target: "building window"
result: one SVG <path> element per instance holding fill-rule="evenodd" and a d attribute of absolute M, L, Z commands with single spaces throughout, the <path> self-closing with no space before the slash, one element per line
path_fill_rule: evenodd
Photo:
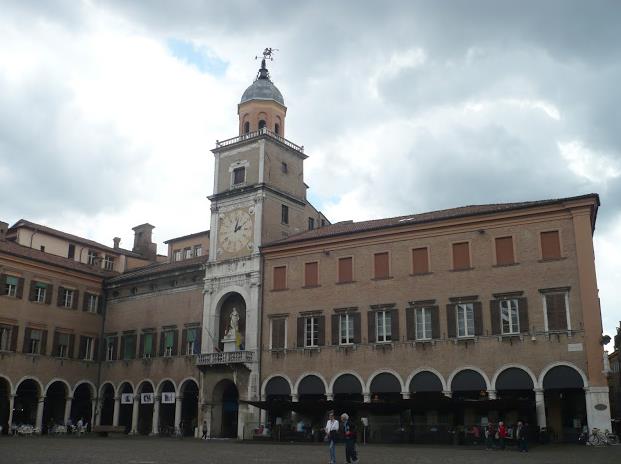
<path fill-rule="evenodd" d="M 348 283 L 353 282 L 353 257 L 345 257 L 343 258 L 339 258 L 338 263 L 338 274 L 337 278 L 339 283 Z"/>
<path fill-rule="evenodd" d="M 471 303 L 461 303 L 456 305 L 457 333 L 458 337 L 470 337 L 474 336 L 475 329 L 474 328 L 474 305 Z"/>
<path fill-rule="evenodd" d="M 304 347 L 317 347 L 319 343 L 319 322 L 318 317 L 314 316 L 310 316 L 305 318 L 304 329 Z"/>
<path fill-rule="evenodd" d="M 174 253 L 174 261 L 181 261 L 182 259 L 182 250 L 175 250 Z"/>
<path fill-rule="evenodd" d="M 312 262 L 308 263 L 305 263 L 304 284 L 305 287 L 315 287 L 319 285 L 318 278 L 318 262 Z"/>
<path fill-rule="evenodd" d="M 60 306 L 68 308 L 73 308 L 74 290 L 64 288 L 60 288 L 61 296 L 60 294 L 61 300 L 61 304 Z"/>
<path fill-rule="evenodd" d="M 34 297 L 33 301 L 37 302 L 38 303 L 43 303 L 47 300 L 46 299 L 47 284 L 37 282 L 35 283 L 34 292 Z"/>
<path fill-rule="evenodd" d="M 122 345 L 123 349 L 122 357 L 124 360 L 135 359 L 135 346 L 136 336 L 133 334 L 124 334 L 123 337 L 123 343 Z"/>
<path fill-rule="evenodd" d="M 57 357 L 62 358 L 68 358 L 69 356 L 70 335 L 65 333 L 57 333 L 57 343 L 56 351 Z"/>
<path fill-rule="evenodd" d="M 194 248 L 194 256 L 198 257 L 202 256 L 202 246 L 200 245 L 196 245 Z"/>
<path fill-rule="evenodd" d="M 233 169 L 233 185 L 240 185 L 244 183 L 245 183 L 245 167 L 238 167 Z"/>
<path fill-rule="evenodd" d="M 98 261 L 99 257 L 99 253 L 93 250 L 88 250 L 87 259 L 87 263 L 90 265 L 96 265 Z"/>
<path fill-rule="evenodd" d="M 104 269 L 107 271 L 112 271 L 114 267 L 114 257 L 107 255 L 105 255 L 104 260 Z"/>
<path fill-rule="evenodd" d="M 42 331 L 40 330 L 31 329 L 30 331 L 28 347 L 28 354 L 41 354 L 41 349 Z"/>
<path fill-rule="evenodd" d="M 113 361 L 115 358 L 115 353 L 116 337 L 111 336 L 106 338 L 106 361 Z"/>
<path fill-rule="evenodd" d="M 501 329 L 503 334 L 512 334 L 520 332 L 519 324 L 518 299 L 507 299 L 500 301 Z"/>
<path fill-rule="evenodd" d="M 321 219 L 321 227 L 324 227 L 326 225 L 326 221 L 325 219 Z"/>
<path fill-rule="evenodd" d="M 567 302 L 568 298 L 568 294 L 564 292 L 562 293 L 553 293 L 545 294 L 544 301 L 546 314 L 547 330 L 550 331 L 560 331 L 569 330 L 570 326 L 568 316 L 568 306 Z"/>
<path fill-rule="evenodd" d="M 275 125 L 275 133 L 276 135 L 280 135 L 280 126 L 277 122 Z"/>
<path fill-rule="evenodd" d="M 559 231 L 548 231 L 546 232 L 541 232 L 540 237 L 541 243 L 542 259 L 544 260 L 561 259 L 561 253 Z"/>
<path fill-rule="evenodd" d="M 471 268 L 469 248 L 469 242 L 462 242 L 460 243 L 455 243 L 452 245 L 453 257 L 453 270 L 466 270 Z"/>
<path fill-rule="evenodd" d="M 430 308 L 421 307 L 415 309 L 416 319 L 416 340 L 428 340 L 432 338 L 432 309 Z"/>
<path fill-rule="evenodd" d="M 11 351 L 12 331 L 12 327 L 8 326 L 0 326 L 0 351 Z"/>
<path fill-rule="evenodd" d="M 83 337 L 83 348 L 82 359 L 86 361 L 93 361 L 94 357 L 94 341 L 93 337 Z"/>
<path fill-rule="evenodd" d="M 247 134 L 250 132 L 250 124 L 247 120 L 244 124 L 244 133 Z"/>
<path fill-rule="evenodd" d="M 313 230 L 315 227 L 315 223 L 314 218 L 310 217 L 308 219 L 308 230 Z"/>
<path fill-rule="evenodd" d="M 152 332 L 148 332 L 143 334 L 143 358 L 147 359 L 152 357 L 153 355 L 154 349 L 153 351 L 154 345 L 154 337 Z"/>
<path fill-rule="evenodd" d="M 381 253 L 374 253 L 374 279 L 385 279 L 389 278 L 389 252 L 383 252 Z"/>
<path fill-rule="evenodd" d="M 13 276 L 6 276 L 5 289 L 5 294 L 12 297 L 16 297 L 17 293 L 18 283 L 18 278 Z"/>
<path fill-rule="evenodd" d="M 391 311 L 384 310 L 375 312 L 376 324 L 376 342 L 388 342 L 392 340 L 392 317 Z"/>
<path fill-rule="evenodd" d="M 197 347 L 197 340 L 198 328 L 194 327 L 192 328 L 188 328 L 186 337 L 187 337 L 185 353 L 189 355 L 195 354 L 198 352 Z"/>
<path fill-rule="evenodd" d="M 417 274 L 425 274 L 429 273 L 429 268 L 428 249 L 426 246 L 421 248 L 417 248 L 412 250 L 412 273 L 416 275 Z"/>
<path fill-rule="evenodd" d="M 68 247 L 68 257 L 69 259 L 73 259 L 75 255 L 75 245 L 73 244 L 69 244 Z"/>
<path fill-rule="evenodd" d="M 271 349 L 286 349 L 286 318 L 277 318 L 275 319 L 271 319 Z"/>
<path fill-rule="evenodd" d="M 192 248 L 185 248 L 184 252 L 185 256 L 185 259 L 189 259 L 192 258 Z"/>
<path fill-rule="evenodd" d="M 354 315 L 348 313 L 339 315 L 339 335 L 340 333 L 339 342 L 341 345 L 354 344 Z"/>
<path fill-rule="evenodd" d="M 40 246 L 40 251 L 43 252 L 45 252 L 45 246 L 43 245 Z"/>
<path fill-rule="evenodd" d="M 86 310 L 91 313 L 95 313 L 98 311 L 99 297 L 98 295 L 90 294 L 86 294 Z"/>
<path fill-rule="evenodd" d="M 287 163 L 283 162 L 281 162 L 281 172 L 286 174 L 287 172 L 288 174 L 288 167 Z"/>
<path fill-rule="evenodd" d="M 173 356 L 174 340 L 174 332 L 173 330 L 169 330 L 164 332 L 164 357 L 169 357 Z"/>
<path fill-rule="evenodd" d="M 500 266 L 505 265 L 510 265 L 515 263 L 513 244 L 513 238 L 510 236 L 506 237 L 499 237 L 495 239 L 496 259 L 496 264 Z"/>
<path fill-rule="evenodd" d="M 259 120 L 258 127 L 259 130 L 264 129 L 266 126 L 266 121 L 264 120 Z"/>
<path fill-rule="evenodd" d="M 273 290 L 286 290 L 286 266 L 279 266 L 273 268 Z"/>
<path fill-rule="evenodd" d="M 289 224 L 289 209 L 287 205 L 282 205 L 281 208 L 281 223 L 284 224 Z"/>

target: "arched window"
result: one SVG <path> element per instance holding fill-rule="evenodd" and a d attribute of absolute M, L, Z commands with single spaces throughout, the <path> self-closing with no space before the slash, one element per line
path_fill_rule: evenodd
<path fill-rule="evenodd" d="M 275 125 L 275 134 L 280 135 L 280 126 L 277 122 Z"/>
<path fill-rule="evenodd" d="M 266 127 L 266 121 L 264 120 L 260 120 L 258 125 L 258 129 L 260 130 Z"/>
<path fill-rule="evenodd" d="M 247 120 L 244 124 L 244 133 L 247 134 L 250 132 L 250 125 L 248 121 Z"/>

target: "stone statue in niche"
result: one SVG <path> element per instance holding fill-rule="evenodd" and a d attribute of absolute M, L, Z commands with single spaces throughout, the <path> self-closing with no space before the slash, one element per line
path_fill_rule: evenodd
<path fill-rule="evenodd" d="M 225 333 L 225 337 L 223 338 L 230 339 L 235 339 L 239 331 L 239 314 L 234 306 L 230 316 L 229 325 Z"/>

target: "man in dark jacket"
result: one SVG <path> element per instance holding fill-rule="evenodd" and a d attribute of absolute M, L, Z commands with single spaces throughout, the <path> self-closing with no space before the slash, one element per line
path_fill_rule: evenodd
<path fill-rule="evenodd" d="M 343 424 L 343 429 L 345 444 L 346 462 L 356 464 L 358 460 L 356 449 L 356 432 L 354 422 L 350 420 L 348 415 L 344 412 L 341 416 L 341 421 Z"/>
<path fill-rule="evenodd" d="M 523 452 L 528 452 L 528 429 L 527 424 L 523 423 L 522 421 L 518 421 L 516 429 L 516 436 L 518 447 L 518 451 Z"/>

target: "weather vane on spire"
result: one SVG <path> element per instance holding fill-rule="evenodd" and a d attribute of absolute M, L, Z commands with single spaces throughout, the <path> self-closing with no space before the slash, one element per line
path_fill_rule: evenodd
<path fill-rule="evenodd" d="M 261 63 L 261 67 L 258 74 L 257 79 L 261 79 L 264 78 L 269 79 L 269 73 L 266 67 L 266 60 L 273 61 L 274 57 L 273 56 L 274 52 L 278 51 L 278 49 L 267 47 L 269 48 L 265 48 L 262 54 L 263 56 Z M 259 56 L 255 56 L 255 60 L 259 58 Z"/>

